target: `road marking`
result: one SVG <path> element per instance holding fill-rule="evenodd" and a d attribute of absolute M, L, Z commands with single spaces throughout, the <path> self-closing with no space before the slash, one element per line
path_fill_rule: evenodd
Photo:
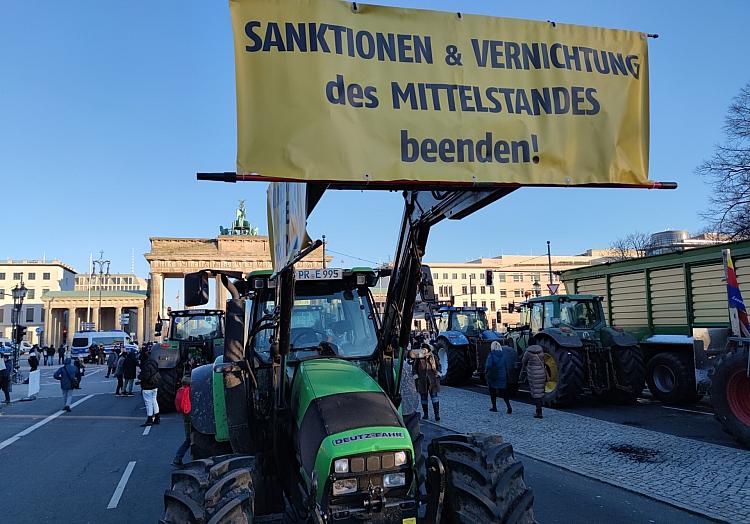
<path fill-rule="evenodd" d="M 12 437 L 0 443 L 0 450 L 10 445 L 18 440 L 22 437 L 27 435 L 63 414 L 63 409 L 56 412 L 26 429 L 18 433 Z M 76 406 L 93 397 L 95 395 L 88 395 L 71 404 L 71 408 Z"/>
<path fill-rule="evenodd" d="M 713 413 L 696 410 L 693 410 L 668 406 L 660 406 L 665 409 L 670 409 L 674 410 L 687 412 L 697 414 L 708 415 L 712 417 Z"/>
<path fill-rule="evenodd" d="M 135 465 L 137 461 L 132 461 L 128 463 L 128 464 L 108 504 L 107 509 L 115 509 L 117 506 L 127 483 Z"/>
<path fill-rule="evenodd" d="M 144 436 L 148 435 L 151 429 L 151 426 L 147 426 L 144 430 L 143 432 L 143 436 Z"/>

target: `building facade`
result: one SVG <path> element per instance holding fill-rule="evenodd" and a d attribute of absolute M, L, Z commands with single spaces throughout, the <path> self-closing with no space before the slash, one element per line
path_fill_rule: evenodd
<path fill-rule="evenodd" d="M 101 289 L 105 291 L 147 291 L 147 284 L 146 280 L 134 274 L 111 274 L 107 275 L 89 274 L 80 274 L 75 276 L 75 291 L 88 291 L 90 286 L 92 292 Z"/>
<path fill-rule="evenodd" d="M 25 338 L 28 342 L 42 344 L 46 343 L 44 323 L 46 313 L 44 305 L 43 296 L 51 292 L 70 291 L 74 290 L 76 273 L 74 269 L 58 260 L 49 261 L 33 260 L 8 260 L 0 263 L 0 338 L 10 339 L 12 335 L 13 313 L 13 306 L 12 289 L 23 282 L 28 291 L 18 320 L 19 324 L 27 327 L 27 333 Z"/>

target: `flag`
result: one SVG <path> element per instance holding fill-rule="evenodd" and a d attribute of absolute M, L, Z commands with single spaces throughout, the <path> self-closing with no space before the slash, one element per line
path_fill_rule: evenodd
<path fill-rule="evenodd" d="M 746 337 L 750 337 L 750 324 L 747 312 L 738 283 L 734 266 L 731 257 L 727 257 L 727 290 L 730 308 L 736 308 L 738 315 L 740 324 L 741 336 Z"/>

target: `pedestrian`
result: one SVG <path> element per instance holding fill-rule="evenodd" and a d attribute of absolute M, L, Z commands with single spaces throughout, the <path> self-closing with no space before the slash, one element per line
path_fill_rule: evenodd
<path fill-rule="evenodd" d="M 147 420 L 141 427 L 151 426 L 153 424 L 160 424 L 160 419 L 159 408 L 157 400 L 158 387 L 161 379 L 156 361 L 151 358 L 150 351 L 146 350 L 141 352 L 141 360 L 140 364 L 141 372 L 139 378 L 147 416 Z"/>
<path fill-rule="evenodd" d="M 58 365 L 62 364 L 64 363 L 65 349 L 64 344 L 61 344 L 57 351 L 58 357 Z M 54 344 L 52 347 L 54 348 Z"/>
<path fill-rule="evenodd" d="M 126 359 L 125 355 L 125 351 L 121 351 L 117 359 L 115 367 L 114 374 L 117 379 L 117 386 L 115 396 L 126 396 L 124 384 L 123 374 L 124 370 L 124 364 Z"/>
<path fill-rule="evenodd" d="M 105 361 L 105 349 L 103 345 L 99 344 L 97 348 L 96 358 L 96 363 L 100 365 L 104 365 Z"/>
<path fill-rule="evenodd" d="M 137 370 L 137 360 L 133 352 L 129 351 L 125 351 L 125 360 L 123 364 L 124 396 L 134 396 L 133 392 L 132 392 Z"/>
<path fill-rule="evenodd" d="M 438 394 L 440 387 L 440 364 L 434 353 L 432 346 L 427 342 L 423 342 L 419 350 L 410 352 L 412 372 L 415 382 L 417 390 L 420 396 L 424 419 L 428 420 L 428 394 L 432 402 L 435 421 L 440 421 L 439 400 Z"/>
<path fill-rule="evenodd" d="M 508 363 L 502 345 L 498 341 L 493 341 L 491 345 L 491 350 L 488 355 L 485 364 L 485 376 L 491 399 L 491 407 L 490 411 L 497 412 L 497 397 L 499 396 L 505 401 L 507 414 L 512 414 L 512 409 L 509 400 L 508 378 L 509 374 Z"/>
<path fill-rule="evenodd" d="M 183 418 L 183 425 L 185 438 L 177 451 L 174 459 L 172 463 L 175 466 L 183 466 L 183 459 L 189 448 L 191 443 L 191 427 L 190 414 L 191 410 L 190 395 L 191 376 L 188 374 L 182 378 L 182 385 L 177 391 L 175 399 L 175 407 L 177 412 L 182 414 Z"/>
<path fill-rule="evenodd" d="M 73 389 L 79 389 L 80 377 L 76 368 L 69 357 L 64 360 L 64 365 L 57 370 L 52 377 L 60 381 L 64 404 L 63 410 L 69 412 L 71 411 L 72 394 Z"/>
<path fill-rule="evenodd" d="M 10 403 L 10 384 L 12 368 L 12 362 L 9 357 L 9 355 L 3 355 L 0 361 L 0 389 L 4 394 L 5 399 L 4 401 L 8 406 Z"/>
<path fill-rule="evenodd" d="M 521 374 L 526 373 L 527 380 L 532 398 L 534 399 L 536 410 L 534 418 L 543 418 L 542 413 L 542 407 L 547 376 L 546 368 L 544 362 L 544 356 L 542 347 L 538 345 L 532 345 L 528 347 L 523 356 Z"/>
<path fill-rule="evenodd" d="M 80 382 L 81 378 L 85 375 L 85 367 L 80 358 L 72 359 L 74 367 L 76 368 L 79 383 L 75 385 L 74 389 L 80 389 Z M 70 357 L 66 358 L 67 361 Z"/>
<path fill-rule="evenodd" d="M 32 348 L 28 358 L 28 363 L 30 367 L 30 372 L 33 372 L 37 370 L 39 365 L 39 359 L 35 350 Z"/>
<path fill-rule="evenodd" d="M 107 362 L 107 367 L 108 365 L 107 372 L 105 378 L 109 378 L 110 376 L 114 374 L 115 369 L 117 362 L 119 358 L 120 351 L 119 347 L 115 346 L 115 347 L 108 357 Z"/>
<path fill-rule="evenodd" d="M 49 346 L 51 347 L 47 347 L 46 351 L 47 355 L 48 363 L 50 366 L 54 365 L 55 350 L 54 346 Z"/>

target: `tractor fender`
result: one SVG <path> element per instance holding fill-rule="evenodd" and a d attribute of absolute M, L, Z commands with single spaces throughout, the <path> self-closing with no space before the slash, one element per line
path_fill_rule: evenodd
<path fill-rule="evenodd" d="M 551 339 L 559 345 L 559 346 L 569 348 L 581 348 L 583 344 L 580 338 L 576 333 L 572 331 L 568 333 L 564 332 L 558 328 L 552 328 L 541 331 L 532 337 L 529 345 L 538 343 L 542 339 L 546 337 Z"/>
<path fill-rule="evenodd" d="M 605 327 L 600 331 L 600 335 L 603 345 L 606 347 L 619 346 L 623 347 L 630 346 L 634 346 L 638 344 L 637 340 L 630 334 L 626 332 L 617 330 L 610 327 Z"/>
<path fill-rule="evenodd" d="M 504 337 L 498 333 L 492 330 L 483 330 L 480 336 L 481 339 L 491 341 L 499 341 L 503 340 Z"/>
<path fill-rule="evenodd" d="M 151 351 L 151 357 L 157 362 L 159 369 L 172 369 L 178 366 L 180 359 L 180 349 L 179 344 L 170 344 L 168 341 L 163 343 L 157 343 L 152 346 Z"/>
<path fill-rule="evenodd" d="M 442 338 L 446 340 L 449 344 L 454 346 L 467 345 L 470 343 L 464 334 L 458 331 L 446 331 L 439 334 L 438 340 Z"/>
<path fill-rule="evenodd" d="M 191 423 L 195 429 L 202 433 L 213 435 L 216 433 L 216 424 L 214 412 L 213 385 L 213 364 L 208 364 L 197 367 L 192 370 L 190 387 L 191 409 L 190 417 Z"/>

